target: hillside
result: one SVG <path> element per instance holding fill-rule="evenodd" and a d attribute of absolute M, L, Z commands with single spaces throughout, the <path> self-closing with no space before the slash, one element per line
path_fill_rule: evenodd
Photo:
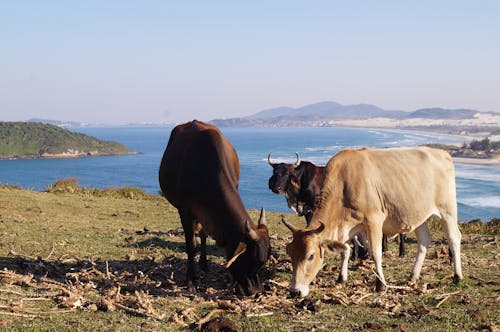
<path fill-rule="evenodd" d="M 0 186 L 0 268 L 0 330 L 101 331 L 168 331 L 219 330 L 201 328 L 202 322 L 222 317 L 238 331 L 462 331 L 483 330 L 496 331 L 500 324 L 498 304 L 499 222 L 494 220 L 487 223 L 474 222 L 461 224 L 464 280 L 459 286 L 453 284 L 445 237 L 438 221 L 431 221 L 432 242 L 423 267 L 421 281 L 411 287 L 405 282 L 413 264 L 417 249 L 414 233 L 410 233 L 407 242 L 408 255 L 402 258 L 397 256 L 397 244 L 391 241 L 383 262 L 387 280 L 392 287 L 381 293 L 374 292 L 375 277 L 372 261 L 350 262 L 349 280 L 343 284 L 335 282 L 339 272 L 340 254 L 326 253 L 326 264 L 315 281 L 310 295 L 304 299 L 290 297 L 287 287 L 291 277 L 291 264 L 285 248 L 291 237 L 290 231 L 280 222 L 280 214 L 267 211 L 267 219 L 271 237 L 272 257 L 261 272 L 262 279 L 270 279 L 259 296 L 244 298 L 234 295 L 230 288 L 229 275 L 224 266 L 224 251 L 217 247 L 212 239 L 208 239 L 209 272 L 200 271 L 200 287 L 197 293 L 185 288 L 186 258 L 184 236 L 177 211 L 163 198 L 157 195 L 139 195 L 131 189 L 123 189 L 121 198 L 114 190 L 109 196 L 101 192 L 69 190 L 66 184 L 53 186 L 48 193 Z M 304 226 L 304 219 L 285 213 L 285 218 L 297 226 Z M 258 211 L 249 210 L 252 221 L 257 219 Z"/>
<path fill-rule="evenodd" d="M 109 141 L 103 141 L 87 135 L 70 131 L 54 125 L 49 124 L 26 122 L 0 122 L 0 158 L 59 158 L 106 155 L 125 154 L 135 153 L 120 143 Z"/>

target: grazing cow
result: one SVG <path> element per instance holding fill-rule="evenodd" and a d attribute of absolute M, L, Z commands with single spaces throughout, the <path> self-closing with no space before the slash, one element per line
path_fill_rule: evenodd
<path fill-rule="evenodd" d="M 257 227 L 252 223 L 238 192 L 238 186 L 240 169 L 238 157 L 234 148 L 215 126 L 195 120 L 175 127 L 172 131 L 160 165 L 159 174 L 160 187 L 167 200 L 178 209 L 185 235 L 186 249 L 188 255 L 187 270 L 188 287 L 196 286 L 198 281 L 194 261 L 196 243 L 195 230 L 199 232 L 201 240 L 200 266 L 204 270 L 208 270 L 206 254 L 206 240 L 207 234 L 215 239 L 217 245 L 224 248 L 228 261 L 226 265 L 238 287 L 239 292 L 250 296 L 261 289 L 261 283 L 257 273 L 270 256 L 270 241 L 263 208 Z"/>
<path fill-rule="evenodd" d="M 309 226 L 305 229 L 299 229 L 283 220 L 286 226 L 292 231 L 293 239 L 287 246 L 287 252 L 291 257 L 293 272 L 290 291 L 295 295 L 306 296 L 309 291 L 309 285 L 322 267 L 325 250 L 342 252 L 343 259 L 340 280 L 347 281 L 347 266 L 350 248 L 347 243 L 355 234 L 362 232 L 367 235 L 371 254 L 375 262 L 377 275 L 377 290 L 381 289 L 385 282 L 382 266 L 382 234 L 393 235 L 415 230 L 418 246 L 417 257 L 409 279 L 414 282 L 419 278 L 423 262 L 431 239 L 427 219 L 433 215 L 439 215 L 444 223 L 454 264 L 454 280 L 457 284 L 462 277 L 460 253 L 461 234 L 458 227 L 454 166 L 449 154 L 441 150 L 425 147 L 412 148 L 345 150 L 338 153 L 327 164 L 320 200 Z"/>
<path fill-rule="evenodd" d="M 325 167 L 316 165 L 307 161 L 302 161 L 296 152 L 297 160 L 295 164 L 275 163 L 271 161 L 271 152 L 268 156 L 268 162 L 273 169 L 273 174 L 269 180 L 269 188 L 275 193 L 280 194 L 284 193 L 289 207 L 300 216 L 304 216 L 306 220 L 306 225 L 309 226 L 313 213 L 319 199 L 322 183 L 323 185 Z M 352 259 L 362 258 L 363 259 L 369 256 L 367 249 L 358 245 L 358 241 L 353 241 L 354 249 Z M 399 256 L 404 257 L 404 248 L 405 234 L 399 234 Z M 387 252 L 387 236 L 383 235 L 383 252 Z M 360 235 L 361 239 L 364 236 Z"/>

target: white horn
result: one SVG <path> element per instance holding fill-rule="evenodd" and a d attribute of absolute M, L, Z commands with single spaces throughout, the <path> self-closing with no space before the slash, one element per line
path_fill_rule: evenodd
<path fill-rule="evenodd" d="M 267 225 L 267 223 L 265 214 L 265 210 L 266 209 L 262 208 L 260 214 L 259 221 L 258 219 L 258 223 L 259 227 L 261 225 Z"/>
<path fill-rule="evenodd" d="M 271 160 L 271 153 L 269 153 L 268 157 L 268 161 L 269 165 L 273 166 L 273 164 Z"/>
<path fill-rule="evenodd" d="M 301 161 L 299 154 L 296 152 L 295 155 L 296 153 L 296 157 L 297 159 L 295 164 L 293 164 L 294 169 L 295 168 L 298 167 L 300 165 Z"/>

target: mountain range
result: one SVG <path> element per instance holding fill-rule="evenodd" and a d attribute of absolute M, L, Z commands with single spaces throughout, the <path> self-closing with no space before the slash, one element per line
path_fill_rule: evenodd
<path fill-rule="evenodd" d="M 347 121 L 351 122 L 362 121 L 373 119 L 386 119 L 400 122 L 413 119 L 442 120 L 473 120 L 478 117 L 479 111 L 470 109 L 425 108 L 410 112 L 395 110 L 386 110 L 374 105 L 368 104 L 341 105 L 340 103 L 329 101 L 312 104 L 297 108 L 287 107 L 281 107 L 264 110 L 249 116 L 237 118 L 221 119 L 215 119 L 210 122 L 222 127 L 233 126 L 306 126 L 317 126 L 342 125 Z M 500 114 L 492 113 L 482 113 L 494 116 L 500 116 Z"/>

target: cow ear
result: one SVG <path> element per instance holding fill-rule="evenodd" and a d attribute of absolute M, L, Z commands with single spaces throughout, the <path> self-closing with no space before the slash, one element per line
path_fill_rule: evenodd
<path fill-rule="evenodd" d="M 342 252 L 346 250 L 346 248 L 344 244 L 340 242 L 331 240 L 323 240 L 321 243 L 321 247 L 331 252 Z"/>
<path fill-rule="evenodd" d="M 229 268 L 239 256 L 245 252 L 247 248 L 247 244 L 244 242 L 240 242 L 237 247 L 234 253 L 232 258 L 226 263 L 226 268 Z"/>
<path fill-rule="evenodd" d="M 301 186 L 300 187 L 300 183 L 299 183 L 297 178 L 293 175 L 291 176 L 290 177 L 290 181 L 294 188 L 298 190 L 299 190 Z"/>

